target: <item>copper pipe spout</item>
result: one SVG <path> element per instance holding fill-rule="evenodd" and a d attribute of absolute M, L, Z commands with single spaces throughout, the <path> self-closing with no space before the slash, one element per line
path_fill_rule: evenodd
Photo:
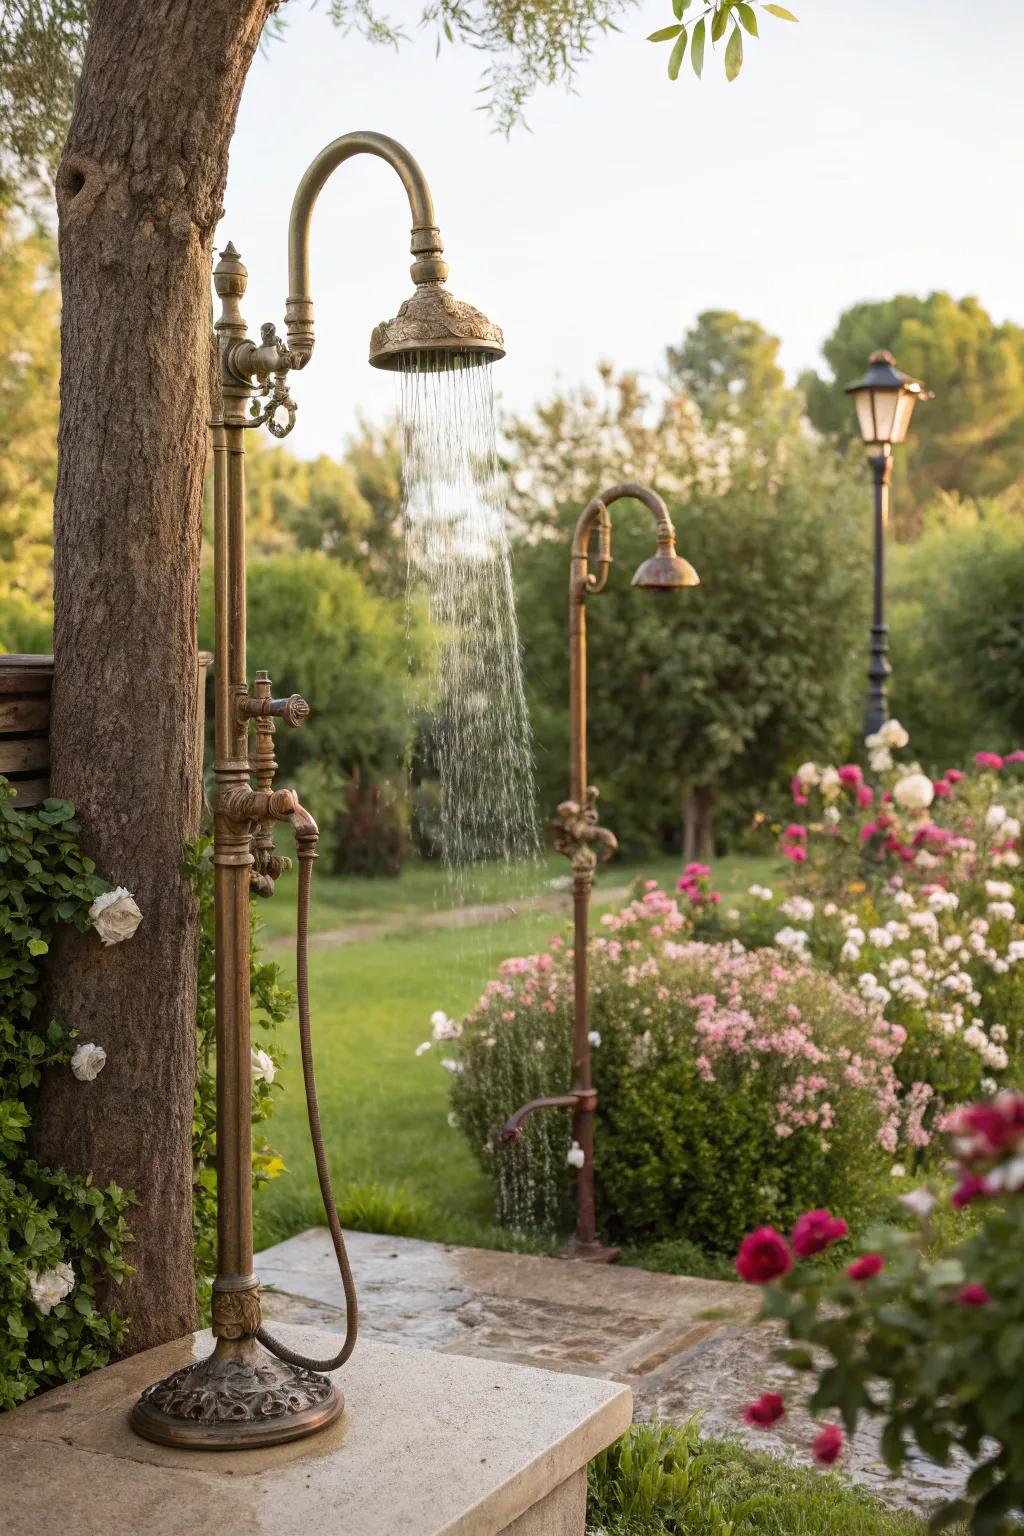
<path fill-rule="evenodd" d="M 527 1117 L 538 1110 L 552 1108 L 569 1108 L 592 1111 L 596 1109 L 597 1101 L 596 1089 L 574 1091 L 563 1095 L 548 1096 L 535 1099 L 522 1106 L 511 1115 L 503 1127 L 501 1133 L 501 1142 L 510 1143 L 519 1139 L 522 1134 L 522 1125 Z"/>

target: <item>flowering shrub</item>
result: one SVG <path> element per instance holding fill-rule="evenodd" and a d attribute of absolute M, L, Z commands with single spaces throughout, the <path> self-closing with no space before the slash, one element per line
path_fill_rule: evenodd
<path fill-rule="evenodd" d="M 101 1191 L 91 1181 L 40 1165 L 28 1152 L 33 1102 L 44 1068 L 82 1069 L 75 1074 L 85 1085 L 102 1067 L 96 1043 L 76 1049 L 74 1037 L 38 1013 L 41 1001 L 40 963 L 60 922 L 88 930 L 92 905 L 107 889 L 91 862 L 78 848 L 73 806 L 51 798 L 39 810 L 19 811 L 10 803 L 14 793 L 0 780 L 0 1108 L 0 1411 L 36 1393 L 105 1363 L 126 1326 L 109 1302 L 109 1282 L 119 1283 L 126 1272 L 127 1210 L 131 1198 L 113 1183 Z"/>
<path fill-rule="evenodd" d="M 781 848 L 793 867 L 784 900 L 763 886 L 751 887 L 748 909 L 724 915 L 707 905 L 693 910 L 698 933 L 716 937 L 737 937 L 747 944 L 772 944 L 820 964 L 851 985 L 905 1037 L 895 1064 L 907 1100 L 910 1145 L 925 1146 L 939 1111 L 1018 1078 L 1024 1041 L 1024 930 L 1017 918 L 1022 895 L 1016 846 L 1024 802 L 1024 782 L 1015 778 L 1024 753 L 998 760 L 990 753 L 967 775 L 950 769 L 940 780 L 896 768 L 891 754 L 908 740 L 899 722 L 889 722 L 870 753 L 880 778 L 872 790 L 857 764 L 828 769 L 805 763 L 793 778 L 794 800 L 819 819 L 789 825 L 782 831 Z"/>
<path fill-rule="evenodd" d="M 712 1250 L 728 1252 L 752 1217 L 767 1207 L 780 1221 L 842 1192 L 858 1222 L 870 1212 L 879 1175 L 900 1143 L 898 1085 L 892 1066 L 901 1038 L 863 998 L 789 953 L 695 942 L 687 937 L 689 919 L 672 898 L 652 887 L 622 911 L 603 917 L 604 932 L 591 941 L 591 1015 L 595 1078 L 600 1098 L 595 1174 L 603 1228 L 614 1239 L 689 1238 Z M 571 955 L 556 938 L 548 952 L 504 963 L 471 1014 L 460 1023 L 441 1019 L 455 1118 L 494 1180 L 498 1219 L 506 1224 L 551 1227 L 564 1217 L 571 1149 L 567 1115 L 543 1112 L 528 1119 L 525 1145 L 506 1149 L 497 1136 L 505 1117 L 527 1099 L 564 1090 L 570 1079 Z"/>
<path fill-rule="evenodd" d="M 979 1536 L 1019 1529 L 1013 1514 L 1024 1505 L 1024 1458 L 1020 1431 L 1024 1418 L 1024 1293 L 1019 1280 L 1024 1247 L 1024 1097 L 1005 1094 L 957 1113 L 949 1123 L 958 1179 L 952 1198 L 957 1206 L 977 1202 L 982 1213 L 976 1232 L 943 1257 L 930 1259 L 928 1220 L 937 1202 L 927 1189 L 904 1196 L 904 1205 L 925 1224 L 918 1230 L 883 1229 L 870 1235 L 870 1247 L 837 1272 L 801 1262 L 798 1222 L 790 1245 L 777 1231 L 754 1233 L 741 1247 L 736 1266 L 742 1277 L 766 1285 L 764 1315 L 782 1320 L 793 1346 L 782 1353 L 790 1365 L 817 1378 L 810 1402 L 812 1412 L 837 1411 L 851 1433 L 863 1413 L 883 1419 L 882 1450 L 888 1465 L 897 1472 L 914 1446 L 942 1465 L 957 1447 L 976 1463 L 962 1497 L 946 1505 L 934 1519 L 936 1530 L 965 1517 Z M 773 1423 L 785 1408 L 778 1394 L 766 1394 L 744 1414 L 750 1424 Z M 815 1456 L 825 1464 L 839 1458 L 843 1431 L 832 1423 L 815 1440 Z M 774 1263 L 751 1263 L 753 1251 L 775 1253 Z M 827 1242 L 832 1243 L 846 1235 L 842 1222 Z"/>

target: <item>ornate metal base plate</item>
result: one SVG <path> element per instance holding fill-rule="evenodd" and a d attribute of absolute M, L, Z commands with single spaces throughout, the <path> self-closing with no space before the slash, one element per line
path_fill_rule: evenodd
<path fill-rule="evenodd" d="M 305 1369 L 288 1366 L 261 1349 L 253 1340 L 245 1340 L 225 1350 L 221 1344 L 210 1357 L 184 1368 L 148 1388 L 131 1411 L 131 1426 L 142 1436 L 158 1443 L 191 1449 L 234 1450 L 275 1445 L 315 1433 L 335 1420 L 343 1411 L 344 1397 L 327 1377 Z"/>
<path fill-rule="evenodd" d="M 620 1248 L 606 1246 L 597 1241 L 584 1243 L 573 1237 L 557 1252 L 556 1257 L 592 1263 L 613 1263 L 618 1261 L 621 1255 Z"/>

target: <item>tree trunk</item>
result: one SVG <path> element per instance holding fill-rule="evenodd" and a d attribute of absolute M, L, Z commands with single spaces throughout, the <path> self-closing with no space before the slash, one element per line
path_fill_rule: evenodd
<path fill-rule="evenodd" d="M 683 863 L 699 862 L 709 864 L 713 861 L 715 851 L 713 814 L 714 810 L 714 787 L 707 784 L 687 787 L 682 794 L 683 828 Z"/>
<path fill-rule="evenodd" d="M 107 881 L 131 889 L 144 915 L 134 939 L 105 950 L 95 935 L 67 935 L 52 956 L 49 1002 L 53 1017 L 106 1048 L 107 1066 L 94 1083 L 79 1084 L 66 1069 L 50 1075 L 42 1091 L 36 1148 L 43 1161 L 134 1190 L 132 1276 L 118 1303 L 131 1318 L 130 1348 L 137 1351 L 187 1331 L 195 1325 L 191 1214 L 191 1122 L 195 1064 L 196 906 L 181 869 L 183 844 L 197 832 L 201 798 L 195 743 L 196 623 L 208 386 L 210 263 L 239 96 L 268 11 L 266 0 L 98 0 L 57 187 L 63 307 L 61 402 L 55 518 L 55 669 L 52 716 L 52 787 L 78 806 L 83 843 Z"/>

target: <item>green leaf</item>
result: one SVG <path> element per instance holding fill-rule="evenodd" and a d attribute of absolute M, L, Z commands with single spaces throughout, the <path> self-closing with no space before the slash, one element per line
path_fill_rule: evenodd
<path fill-rule="evenodd" d="M 686 29 L 680 25 L 672 25 L 660 29 L 649 35 L 647 40 L 654 42 L 662 42 L 676 37 Z"/>
<path fill-rule="evenodd" d="M 673 10 L 677 19 L 681 20 L 686 10 L 692 2 L 692 0 L 673 0 Z"/>
<path fill-rule="evenodd" d="M 739 0 L 735 7 L 740 21 L 747 32 L 754 37 L 758 36 L 758 29 L 756 16 L 751 6 Z"/>
<path fill-rule="evenodd" d="M 733 29 L 726 48 L 725 59 L 725 71 L 727 80 L 731 82 L 737 77 L 742 66 L 743 58 L 743 49 L 742 32 L 737 24 Z"/>
<path fill-rule="evenodd" d="M 729 6 L 724 3 L 720 3 L 713 17 L 711 29 L 711 42 L 717 42 L 724 35 L 729 17 Z"/>
<path fill-rule="evenodd" d="M 690 54 L 692 66 L 697 77 L 701 77 L 704 57 L 706 29 L 705 19 L 701 18 L 698 22 L 693 31 Z"/>
<path fill-rule="evenodd" d="M 780 19 L 796 23 L 799 19 L 784 7 L 773 3 L 769 3 L 765 0 L 763 7 L 766 11 Z"/>
<path fill-rule="evenodd" d="M 28 941 L 27 947 L 29 954 L 35 957 L 48 953 L 49 946 L 46 941 L 40 938 L 33 938 Z"/>
<path fill-rule="evenodd" d="M 687 34 L 684 26 L 673 48 L 669 59 L 668 70 L 669 78 L 673 81 L 677 79 L 685 52 L 687 41 Z"/>

